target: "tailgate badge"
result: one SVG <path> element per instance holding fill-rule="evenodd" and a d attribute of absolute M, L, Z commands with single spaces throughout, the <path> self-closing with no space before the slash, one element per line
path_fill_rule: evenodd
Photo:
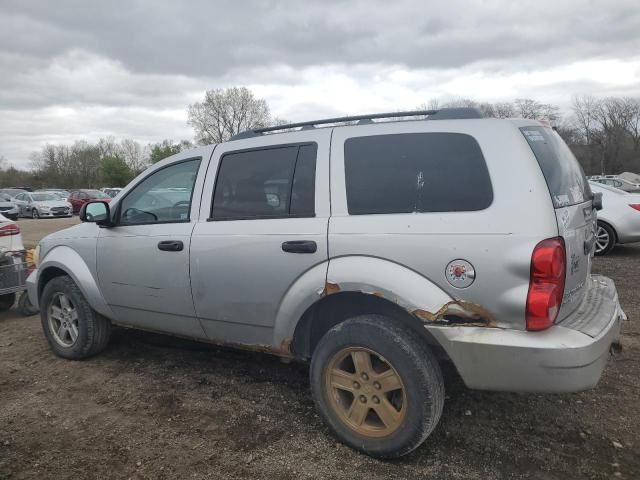
<path fill-rule="evenodd" d="M 474 282 L 476 274 L 473 265 L 468 261 L 461 259 L 457 259 L 450 262 L 446 267 L 445 274 L 448 282 L 453 286 L 457 288 L 467 288 Z"/>

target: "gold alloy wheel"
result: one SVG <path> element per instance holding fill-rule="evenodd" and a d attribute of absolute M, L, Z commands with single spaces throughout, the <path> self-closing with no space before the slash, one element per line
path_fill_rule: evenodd
<path fill-rule="evenodd" d="M 406 412 L 406 401 L 405 388 L 399 375 L 389 362 L 371 350 L 361 347 L 349 347 L 339 351 L 331 359 L 324 374 L 325 390 L 329 404 L 341 421 L 358 434 L 369 437 L 385 437 L 396 431 L 403 422 Z"/>

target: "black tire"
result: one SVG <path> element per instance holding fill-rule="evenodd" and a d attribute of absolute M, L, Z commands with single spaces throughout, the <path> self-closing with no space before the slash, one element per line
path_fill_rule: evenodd
<path fill-rule="evenodd" d="M 87 302 L 79 288 L 69 276 L 59 276 L 54 278 L 45 285 L 39 301 L 42 327 L 46 338 L 51 348 L 56 355 L 69 359 L 83 359 L 101 352 L 106 348 L 111 334 L 111 321 L 94 311 Z M 50 309 L 55 299 L 61 295 L 67 296 L 77 313 L 77 338 L 71 345 L 65 346 L 57 341 L 49 320 Z"/>
<path fill-rule="evenodd" d="M 408 328 L 388 317 L 377 315 L 364 315 L 347 320 L 337 325 L 324 335 L 314 352 L 311 363 L 310 376 L 311 387 L 317 410 L 335 435 L 346 444 L 368 455 L 380 458 L 396 458 L 409 453 L 418 447 L 436 427 L 442 413 L 444 401 L 444 385 L 439 364 L 427 344 Z M 336 413 L 334 395 L 326 386 L 327 375 L 334 358 L 339 358 L 342 352 L 353 347 L 366 349 L 387 363 L 397 373 L 403 385 L 405 394 L 403 405 L 406 410 L 398 427 L 386 436 L 376 437 L 359 433 Z M 356 394 L 352 399 L 355 405 Z M 372 412 L 368 411 L 366 419 Z"/>
<path fill-rule="evenodd" d="M 16 294 L 14 293 L 9 293 L 11 294 L 0 295 L 0 312 L 9 310 L 14 304 L 15 302 Z"/>
<path fill-rule="evenodd" d="M 38 212 L 36 208 L 33 208 L 32 211 L 32 219 L 39 219 L 40 217 Z"/>
<path fill-rule="evenodd" d="M 26 291 L 20 295 L 18 302 L 18 306 L 20 313 L 24 316 L 31 316 L 37 314 L 39 310 L 30 302 L 29 297 Z"/>
<path fill-rule="evenodd" d="M 616 234 L 612 227 L 606 223 L 599 221 L 597 223 L 595 256 L 602 256 L 608 254 L 614 248 L 616 244 L 617 238 Z"/>

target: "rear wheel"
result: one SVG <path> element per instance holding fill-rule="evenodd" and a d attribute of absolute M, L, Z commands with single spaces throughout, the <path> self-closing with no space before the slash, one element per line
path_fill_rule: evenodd
<path fill-rule="evenodd" d="M 58 276 L 47 283 L 40 298 L 41 320 L 44 333 L 52 350 L 59 356 L 70 359 L 82 359 L 96 354 L 104 350 L 109 340 L 111 329 L 110 321 L 93 310 L 88 303 L 80 290 L 69 276 Z"/>
<path fill-rule="evenodd" d="M 375 315 L 367 315 L 350 319 L 334 327 L 322 338 L 313 355 L 311 366 L 311 385 L 317 409 L 336 436 L 348 445 L 369 455 L 384 458 L 400 457 L 417 448 L 435 428 L 441 415 L 444 401 L 444 385 L 438 363 L 428 347 L 415 333 L 387 317 Z"/>
<path fill-rule="evenodd" d="M 615 232 L 612 227 L 607 224 L 603 222 L 598 221 L 597 224 L 596 236 L 595 255 L 599 256 L 608 254 L 614 247 L 616 242 L 616 236 Z"/>

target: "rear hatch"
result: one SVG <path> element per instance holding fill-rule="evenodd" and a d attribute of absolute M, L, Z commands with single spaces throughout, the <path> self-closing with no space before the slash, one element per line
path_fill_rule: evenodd
<path fill-rule="evenodd" d="M 565 286 L 562 305 L 556 321 L 558 322 L 565 318 L 579 306 L 586 292 L 591 269 L 594 241 L 596 215 L 592 205 L 592 194 L 582 168 L 568 147 L 558 134 L 550 128 L 541 126 L 527 126 L 520 129 L 531 148 L 539 164 L 549 189 L 555 210 L 559 235 L 565 242 L 567 260 Z"/>

